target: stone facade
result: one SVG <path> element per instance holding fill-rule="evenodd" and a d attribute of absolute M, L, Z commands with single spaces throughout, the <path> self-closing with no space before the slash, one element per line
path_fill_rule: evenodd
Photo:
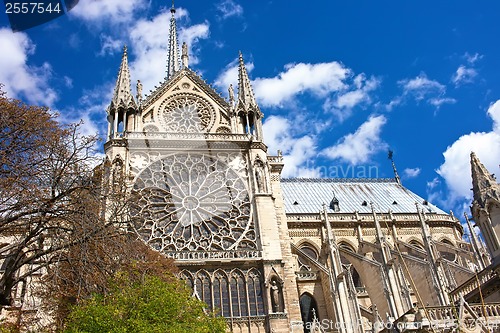
<path fill-rule="evenodd" d="M 108 130 L 105 151 L 108 162 L 127 175 L 129 189 L 141 197 L 130 212 L 137 234 L 154 249 L 175 260 L 180 269 L 179 276 L 191 286 L 194 295 L 227 317 L 230 332 L 339 332 L 346 333 L 379 332 L 389 323 L 412 322 L 421 323 L 434 314 L 441 315 L 457 300 L 452 291 L 475 278 L 474 271 L 490 265 L 479 240 L 470 244 L 462 241 L 463 231 L 460 221 L 403 187 L 398 176 L 393 179 L 282 179 L 283 156 L 270 154 L 267 150 L 262 129 L 263 115 L 255 99 L 242 55 L 239 56 L 238 95 L 229 87 L 229 99 L 223 98 L 189 68 L 187 47 L 183 46 L 179 59 L 174 12 L 172 8 L 166 79 L 148 96 L 142 96 L 142 85 L 137 81 L 137 96 L 132 95 L 126 47 L 124 51 L 114 94 L 107 111 Z M 467 313 L 478 312 L 462 304 Z"/>
<path fill-rule="evenodd" d="M 142 96 L 140 82 L 135 100 L 131 92 L 126 49 L 123 55 L 114 96 L 108 110 L 108 136 L 105 149 L 108 160 L 120 166 L 129 177 L 131 190 L 140 193 L 142 198 L 132 213 L 138 222 L 135 227 L 141 237 L 155 249 L 175 259 L 181 270 L 180 276 L 193 288 L 193 294 L 227 317 L 231 332 L 304 332 L 317 331 L 354 332 L 379 331 L 382 323 L 393 322 L 415 307 L 450 305 L 449 292 L 473 276 L 473 269 L 478 266 L 478 254 L 471 245 L 462 241 L 463 230 L 458 220 L 403 187 L 398 179 L 305 179 L 285 180 L 280 177 L 283 166 L 283 156 L 269 154 L 263 140 L 262 123 L 263 115 L 255 99 L 243 59 L 240 53 L 237 96 L 229 86 L 229 100 L 224 99 L 188 67 L 187 48 L 183 47 L 182 62 L 178 62 L 175 19 L 172 14 L 170 30 L 170 53 L 167 61 L 168 77 L 148 96 Z"/>

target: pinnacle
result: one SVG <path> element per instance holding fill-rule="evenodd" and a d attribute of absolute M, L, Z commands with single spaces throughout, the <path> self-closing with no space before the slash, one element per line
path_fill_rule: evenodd
<path fill-rule="evenodd" d="M 493 175 L 489 173 L 485 166 L 481 163 L 479 159 L 474 152 L 471 152 L 471 170 L 473 189 L 472 187 L 474 200 L 484 207 L 486 200 L 490 198 L 494 198 L 500 201 L 500 187 L 497 183 Z"/>
<path fill-rule="evenodd" d="M 251 109 L 259 110 L 258 106 L 255 99 L 253 91 L 247 71 L 244 62 L 242 54 L 240 50 L 239 55 L 239 69 L 238 92 L 238 107 L 242 107 L 247 113 Z"/>
<path fill-rule="evenodd" d="M 130 72 L 128 64 L 127 46 L 125 45 L 123 49 L 123 54 L 114 92 L 112 100 L 112 104 L 116 107 L 120 105 L 124 107 L 130 107 L 128 106 L 137 107 L 131 91 L 131 87 Z"/>

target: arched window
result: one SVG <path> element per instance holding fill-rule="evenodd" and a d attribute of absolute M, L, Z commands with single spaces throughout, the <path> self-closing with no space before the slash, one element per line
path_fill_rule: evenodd
<path fill-rule="evenodd" d="M 249 301 L 250 315 L 253 316 L 265 313 L 264 312 L 264 309 L 262 295 L 262 291 L 260 281 L 260 274 L 254 270 L 250 270 L 248 277 L 248 293 Z"/>
<path fill-rule="evenodd" d="M 457 257 L 455 252 L 452 252 L 452 250 L 443 250 L 445 251 L 441 251 L 441 256 L 446 259 L 453 262 L 455 261 Z M 444 238 L 441 242 L 452 247 L 454 246 L 449 240 L 445 239 Z"/>
<path fill-rule="evenodd" d="M 301 314 L 302 320 L 304 324 L 304 332 L 307 333 L 311 332 L 312 323 L 315 317 L 319 320 L 317 304 L 313 296 L 308 293 L 304 293 L 304 294 L 300 296 L 300 304 Z"/>
<path fill-rule="evenodd" d="M 317 252 L 313 245 L 306 243 L 305 243 L 300 246 L 300 250 L 302 251 L 308 256 L 313 259 L 318 260 L 319 257 Z M 299 270 L 302 271 L 311 271 L 311 269 L 306 260 L 302 259 L 299 256 L 298 260 L 299 266 Z"/>
<path fill-rule="evenodd" d="M 412 240 L 408 243 L 411 245 L 415 247 L 422 252 L 418 252 L 411 249 L 408 250 L 408 253 L 411 255 L 421 259 L 426 259 L 427 257 L 426 251 L 424 247 L 419 241 L 415 240 Z"/>
<path fill-rule="evenodd" d="M 344 250 L 350 252 L 355 252 L 352 246 L 349 244 L 345 242 L 340 242 L 339 245 L 338 245 L 341 250 Z M 349 260 L 342 255 L 342 252 L 340 255 L 341 263 L 344 265 L 350 265 L 350 264 Z"/>
<path fill-rule="evenodd" d="M 230 286 L 232 306 L 232 316 L 235 317 L 248 316 L 247 306 L 246 287 L 244 280 L 243 274 L 238 270 L 234 270 L 232 274 L 230 282 Z"/>
<path fill-rule="evenodd" d="M 358 272 L 347 258 L 341 252 L 340 255 L 341 263 L 343 264 L 344 268 L 344 269 L 348 269 L 352 278 L 352 281 L 357 293 L 364 293 L 365 291 L 365 286 L 362 281 Z M 350 244 L 344 242 L 340 242 L 338 247 L 342 250 L 350 252 L 355 252 L 353 248 Z"/>
<path fill-rule="evenodd" d="M 179 274 L 181 279 L 185 280 L 188 286 L 193 289 L 193 295 L 207 303 L 209 309 L 219 311 L 219 315 L 226 317 L 238 317 L 259 316 L 264 314 L 264 309 L 261 284 L 261 274 L 257 269 L 253 268 L 248 270 L 235 269 L 230 271 L 219 269 L 213 272 L 202 270 L 195 272 L 191 272 L 184 270 Z"/>

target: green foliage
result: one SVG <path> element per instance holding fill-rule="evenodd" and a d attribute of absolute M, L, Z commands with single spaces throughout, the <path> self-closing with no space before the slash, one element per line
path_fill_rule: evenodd
<path fill-rule="evenodd" d="M 157 277 L 145 276 L 142 283 L 133 282 L 126 276 L 118 276 L 115 280 L 110 293 L 103 295 L 96 295 L 82 304 L 74 307 L 68 319 L 65 333 L 100 333 L 104 332 L 123 333 L 131 332 L 138 333 L 156 332 L 161 333 L 223 333 L 227 330 L 225 320 L 212 314 L 206 314 L 206 304 L 190 296 L 190 292 L 183 282 L 176 280 L 168 282 Z"/>
<path fill-rule="evenodd" d="M 10 324 L 4 323 L 0 321 L 0 333 L 18 333 L 20 332 L 19 328 L 15 325 L 14 324 Z"/>

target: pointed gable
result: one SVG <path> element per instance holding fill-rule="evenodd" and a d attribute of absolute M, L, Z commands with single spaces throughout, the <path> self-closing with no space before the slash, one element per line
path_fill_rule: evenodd
<path fill-rule="evenodd" d="M 144 131 L 154 131 L 174 133 L 231 133 L 230 111 L 230 107 L 227 101 L 217 92 L 189 68 L 183 68 L 174 75 L 171 79 L 164 82 L 142 102 L 142 122 Z"/>

